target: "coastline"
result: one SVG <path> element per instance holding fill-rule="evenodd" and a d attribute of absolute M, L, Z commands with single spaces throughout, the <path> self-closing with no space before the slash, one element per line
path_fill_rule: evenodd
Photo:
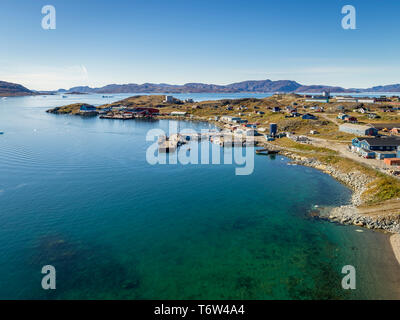
<path fill-rule="evenodd" d="M 266 141 L 258 141 L 260 146 L 278 148 L 284 156 L 293 159 L 293 163 L 314 168 L 328 174 L 335 179 L 344 184 L 352 190 L 352 196 L 349 204 L 333 208 L 324 212 L 320 212 L 319 218 L 346 225 L 353 225 L 366 228 L 393 234 L 400 234 L 400 216 L 397 214 L 388 215 L 384 210 L 377 208 L 378 214 L 365 214 L 360 209 L 365 203 L 361 195 L 368 189 L 365 187 L 376 179 L 355 169 L 348 172 L 343 171 L 338 168 L 320 161 L 310 155 L 300 154 L 283 146 L 271 144 Z M 224 127 L 221 123 L 204 116 L 195 116 L 190 118 L 183 116 L 178 116 L 163 115 L 155 117 L 156 120 L 171 120 L 195 122 L 203 122 L 211 124 L 220 129 Z M 400 241 L 389 241 L 395 254 L 400 266 Z M 57 111 L 57 107 L 53 110 Z"/>
<path fill-rule="evenodd" d="M 365 202 L 362 197 L 363 192 L 368 188 L 365 187 L 375 179 L 356 170 L 349 172 L 342 172 L 337 168 L 326 164 L 311 157 L 302 156 L 288 150 L 284 147 L 271 144 L 267 142 L 261 142 L 261 146 L 280 148 L 280 154 L 293 160 L 292 163 L 313 168 L 323 172 L 329 175 L 352 190 L 352 195 L 349 204 L 331 208 L 325 211 L 319 210 L 317 217 L 335 223 L 339 223 L 343 225 L 352 225 L 383 232 L 388 235 L 388 241 L 395 259 L 400 267 L 400 215 L 394 215 L 390 216 L 382 214 L 374 216 L 362 214 L 359 209 Z M 218 122 L 207 119 L 186 119 L 183 117 L 178 118 L 166 117 L 161 118 L 167 120 L 192 121 L 203 121 L 211 124 L 221 129 L 224 127 Z"/>
<path fill-rule="evenodd" d="M 393 250 L 394 254 L 396 258 L 400 265 L 400 234 L 394 234 L 390 236 L 390 243 Z"/>
<path fill-rule="evenodd" d="M 358 207 L 363 205 L 362 194 L 366 189 L 365 186 L 374 179 L 360 172 L 356 171 L 345 173 L 332 166 L 323 163 L 315 159 L 300 156 L 291 152 L 282 150 L 281 154 L 289 158 L 293 159 L 293 163 L 314 168 L 328 174 L 335 179 L 344 184 L 352 190 L 352 196 L 349 204 L 336 207 L 329 210 L 319 212 L 319 218 L 345 225 L 352 225 L 383 232 L 388 234 L 388 239 L 394 255 L 400 267 L 400 217 L 396 215 L 389 216 L 385 215 L 380 215 L 372 216 L 363 214 Z"/>

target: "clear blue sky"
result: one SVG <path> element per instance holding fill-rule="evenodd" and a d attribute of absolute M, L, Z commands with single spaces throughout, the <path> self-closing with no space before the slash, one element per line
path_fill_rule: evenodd
<path fill-rule="evenodd" d="M 167 0 L 114 0 L 110 1 L 98 0 L 0 0 L 0 26 L 2 31 L 0 57 L 0 80 L 16 82 L 37 90 L 65 88 L 78 85 L 100 86 L 112 83 L 142 83 L 147 82 L 181 84 L 188 82 L 201 82 L 223 84 L 252 79 L 290 79 L 305 84 L 322 84 L 349 87 L 367 87 L 380 84 L 400 83 L 399 61 L 400 51 L 400 0 L 308 0 L 304 1 L 294 0 L 239 0 Z M 357 13 L 357 30 L 344 30 L 341 26 L 341 8 L 348 4 L 355 6 Z M 42 15 L 41 8 L 48 3 L 56 7 L 57 30 L 42 30 L 41 25 Z"/>

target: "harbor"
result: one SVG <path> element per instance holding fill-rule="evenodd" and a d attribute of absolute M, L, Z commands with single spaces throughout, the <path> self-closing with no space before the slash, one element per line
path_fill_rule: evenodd
<path fill-rule="evenodd" d="M 226 131 L 211 131 L 207 132 L 182 134 L 180 133 L 178 134 L 176 133 L 169 136 L 163 135 L 159 136 L 158 141 L 158 148 L 160 152 L 164 152 L 168 153 L 176 151 L 179 147 L 190 142 L 191 141 L 200 143 L 202 141 L 209 141 L 214 144 L 218 145 L 225 148 L 234 147 L 253 147 L 259 145 L 261 139 L 256 139 L 250 136 L 246 136 L 232 132 Z M 276 150 L 272 150 L 262 149 L 263 153 L 274 154 L 279 152 Z M 256 153 L 259 153 L 259 150 L 256 150 Z"/>

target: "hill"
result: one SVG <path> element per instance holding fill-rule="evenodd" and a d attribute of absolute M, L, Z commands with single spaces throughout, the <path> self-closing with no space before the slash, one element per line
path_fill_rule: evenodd
<path fill-rule="evenodd" d="M 3 81 L 0 81 L 0 96 L 4 97 L 15 96 L 22 96 L 35 95 L 36 93 L 19 84 L 11 83 Z"/>
<path fill-rule="evenodd" d="M 111 84 L 98 88 L 92 88 L 85 86 L 74 87 L 69 89 L 68 92 L 97 93 L 172 93 L 238 93 L 243 92 L 266 93 L 316 93 L 324 91 L 328 91 L 337 93 L 352 92 L 362 92 L 368 89 L 347 89 L 340 87 L 336 87 L 321 85 L 303 85 L 291 80 L 282 80 L 274 81 L 268 80 L 254 80 L 246 81 L 225 85 L 221 85 L 198 83 L 189 83 L 182 85 L 158 84 L 149 83 L 139 84 Z M 399 89 L 400 92 L 400 84 Z"/>

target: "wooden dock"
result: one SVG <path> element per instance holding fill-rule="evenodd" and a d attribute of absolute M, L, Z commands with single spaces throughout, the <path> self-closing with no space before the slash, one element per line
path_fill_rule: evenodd
<path fill-rule="evenodd" d="M 159 152 L 168 153 L 176 151 L 179 146 L 185 143 L 186 143 L 181 135 L 177 134 L 174 134 L 169 137 L 164 136 L 160 136 L 158 140 L 158 145 Z"/>

